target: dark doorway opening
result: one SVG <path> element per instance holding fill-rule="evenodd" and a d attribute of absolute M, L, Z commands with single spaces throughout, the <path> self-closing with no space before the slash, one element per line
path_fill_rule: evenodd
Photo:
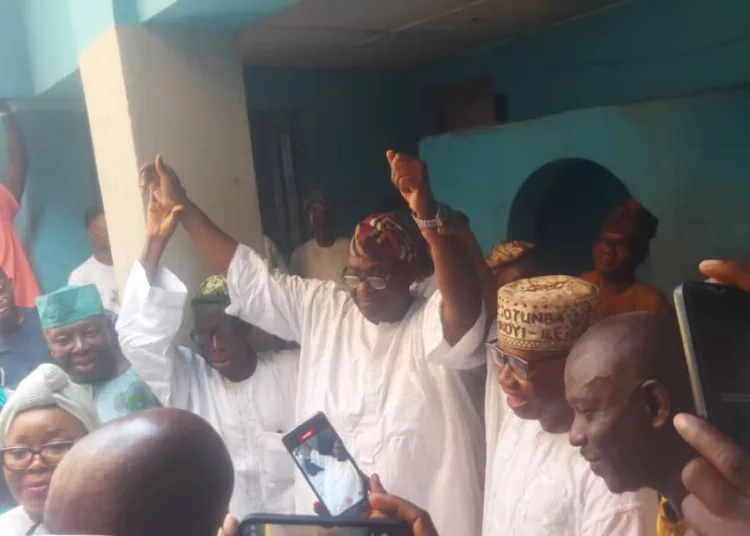
<path fill-rule="evenodd" d="M 543 257 L 547 273 L 576 275 L 591 269 L 593 265 L 591 248 L 606 217 L 630 196 L 628 189 L 611 171 L 596 163 L 585 159 L 571 158 L 553 161 L 544 165 L 533 172 L 520 187 L 513 201 L 508 222 L 508 238 L 527 241 L 535 243 Z"/>

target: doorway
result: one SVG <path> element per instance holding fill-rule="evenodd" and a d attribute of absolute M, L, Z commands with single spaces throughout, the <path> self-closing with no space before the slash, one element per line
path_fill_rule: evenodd
<path fill-rule="evenodd" d="M 273 111 L 250 112 L 249 119 L 256 181 L 263 231 L 278 247 L 285 259 L 289 259 L 292 252 L 302 241 L 302 222 L 300 218 L 300 206 L 298 180 L 295 165 L 294 143 L 295 137 L 294 119 L 290 113 Z"/>
<path fill-rule="evenodd" d="M 552 161 L 535 170 L 522 184 L 513 201 L 508 222 L 508 238 L 527 241 L 536 244 L 545 263 L 546 273 L 576 275 L 592 269 L 592 246 L 598 235 L 603 221 L 614 209 L 630 197 L 629 190 L 610 170 L 588 159 L 569 158 Z"/>

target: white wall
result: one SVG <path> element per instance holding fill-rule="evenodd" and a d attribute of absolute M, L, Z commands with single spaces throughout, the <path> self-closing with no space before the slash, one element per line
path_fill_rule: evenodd
<path fill-rule="evenodd" d="M 116 267 L 121 284 L 141 250 L 145 220 L 143 200 L 138 189 L 139 166 L 159 153 L 178 171 L 189 194 L 220 226 L 239 240 L 254 246 L 260 245 L 260 223 L 246 107 L 242 65 L 231 34 L 183 29 L 157 33 L 143 28 L 115 27 L 81 54 L 80 65 L 100 183 L 111 236 Z M 180 229 L 165 257 L 165 264 L 180 276 L 192 292 L 208 273 L 205 263 L 197 257 L 186 235 Z"/>

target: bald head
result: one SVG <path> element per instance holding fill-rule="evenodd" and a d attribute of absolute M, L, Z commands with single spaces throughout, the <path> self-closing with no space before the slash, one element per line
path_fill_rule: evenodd
<path fill-rule="evenodd" d="M 645 312 L 636 312 L 612 316 L 601 321 L 588 330 L 571 351 L 566 366 L 566 376 L 574 379 L 577 384 L 585 384 L 608 381 L 613 388 L 632 389 L 634 383 L 650 379 L 657 379 L 667 387 L 672 403 L 677 405 L 677 411 L 691 410 L 690 386 L 678 325 L 671 316 Z"/>
<path fill-rule="evenodd" d="M 687 452 L 672 424 L 672 418 L 676 412 L 691 410 L 692 404 L 688 375 L 677 325 L 671 317 L 642 312 L 612 316 L 593 326 L 573 347 L 566 362 L 565 379 L 566 398 L 576 414 L 569 434 L 570 441 L 590 463 L 592 471 L 603 478 L 611 491 L 618 493 L 648 487 L 661 491 L 675 489 L 675 482 L 679 483 L 681 470 L 692 454 Z"/>
<path fill-rule="evenodd" d="M 95 534 L 125 536 L 155 535 L 164 536 L 214 536 L 226 515 L 233 486 L 233 469 L 229 454 L 221 438 L 206 421 L 188 412 L 174 409 L 156 409 L 138 413 L 124 419 L 112 422 L 82 439 L 65 457 L 55 471 L 45 509 L 45 524 L 52 533 L 71 534 Z"/>

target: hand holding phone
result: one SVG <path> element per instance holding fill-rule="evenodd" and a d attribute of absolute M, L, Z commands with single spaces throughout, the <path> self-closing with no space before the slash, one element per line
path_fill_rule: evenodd
<path fill-rule="evenodd" d="M 675 290 L 674 297 L 697 414 L 705 418 L 731 439 L 746 448 L 750 448 L 750 293 L 731 287 L 709 283 L 688 282 L 681 285 Z"/>
<path fill-rule="evenodd" d="M 283 443 L 323 507 L 322 514 L 335 517 L 351 517 L 369 509 L 368 494 L 368 480 L 359 469 L 344 445 L 342 440 L 323 413 L 319 412 L 284 436 Z"/>

